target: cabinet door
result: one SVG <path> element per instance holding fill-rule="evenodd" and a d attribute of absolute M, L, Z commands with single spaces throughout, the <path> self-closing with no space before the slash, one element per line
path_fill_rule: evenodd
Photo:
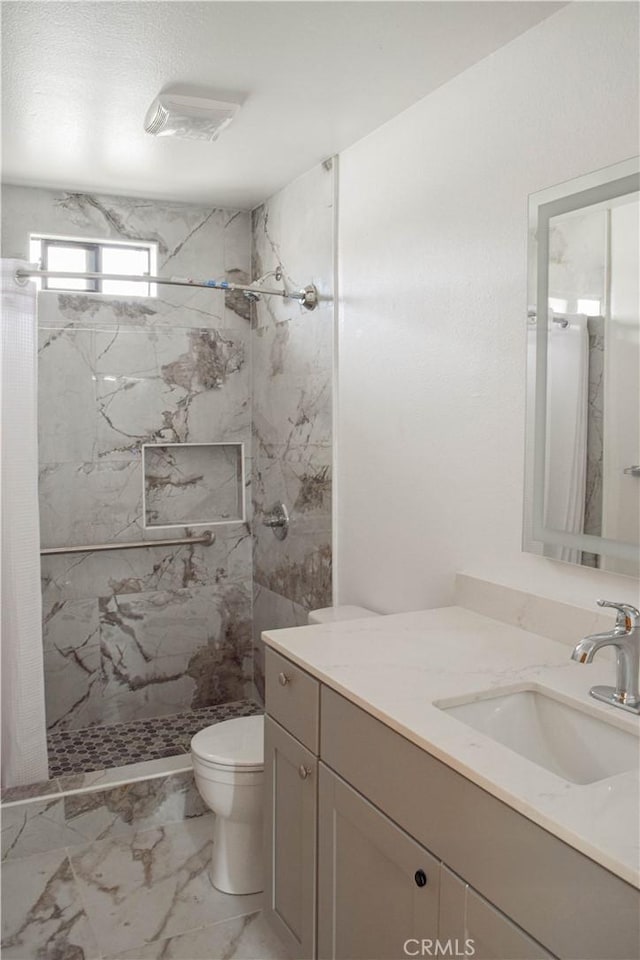
<path fill-rule="evenodd" d="M 475 951 L 474 956 L 478 960 L 553 960 L 552 955 L 506 916 L 490 904 L 472 889 L 468 886 L 466 898 L 466 923 L 467 937 L 473 942 Z"/>
<path fill-rule="evenodd" d="M 323 960 L 404 960 L 420 948 L 421 941 L 437 938 L 439 883 L 439 862 L 383 814 L 321 763 L 319 780 L 318 955 Z"/>
<path fill-rule="evenodd" d="M 317 759 L 281 727 L 267 716 L 265 720 L 265 911 L 267 918 L 296 960 L 311 960 L 315 955 L 316 830 L 317 804 Z"/>
<path fill-rule="evenodd" d="M 440 898 L 439 942 L 442 950 L 445 944 L 452 944 L 448 947 L 450 956 L 467 956 L 477 960 L 553 960 L 553 956 L 507 917 L 490 904 L 467 884 L 443 865 L 441 873 Z"/>

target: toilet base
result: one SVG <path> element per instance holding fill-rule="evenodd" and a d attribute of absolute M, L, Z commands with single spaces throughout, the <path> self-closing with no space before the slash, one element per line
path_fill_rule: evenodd
<path fill-rule="evenodd" d="M 250 823 L 229 820 L 216 815 L 213 831 L 213 847 L 210 874 L 211 881 L 215 888 L 224 893 L 235 895 L 244 895 L 262 892 L 263 885 L 262 817 L 258 817 L 258 822 Z"/>

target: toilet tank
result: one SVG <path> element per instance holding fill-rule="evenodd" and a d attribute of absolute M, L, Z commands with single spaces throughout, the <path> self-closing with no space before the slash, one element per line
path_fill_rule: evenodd
<path fill-rule="evenodd" d="M 371 610 L 359 606 L 349 605 L 339 605 L 335 606 L 322 608 L 312 611 L 308 615 L 308 624 L 319 624 L 365 618 L 379 616 Z"/>

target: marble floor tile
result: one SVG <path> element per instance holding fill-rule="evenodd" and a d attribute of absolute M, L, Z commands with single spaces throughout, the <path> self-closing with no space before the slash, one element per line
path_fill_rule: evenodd
<path fill-rule="evenodd" d="M 103 953 L 113 956 L 145 943 L 169 938 L 198 929 L 205 925 L 251 913 L 261 908 L 262 894 L 240 897 L 223 894 L 213 887 L 209 875 L 212 841 L 212 814 L 182 823 L 158 827 L 137 833 L 131 837 L 98 841 L 72 852 L 71 861 L 86 911 Z"/>
<path fill-rule="evenodd" d="M 185 934 L 144 945 L 120 955 L 113 960 L 287 960 L 289 955 L 281 941 L 271 929 L 260 912 L 222 922 Z"/>
<path fill-rule="evenodd" d="M 76 829 L 74 824 L 66 821 L 64 810 L 64 802 L 61 794 L 42 801 L 32 801 L 11 805 L 2 809 L 1 849 L 2 861 L 20 859 L 53 850 L 64 848 L 71 844 L 83 843 L 92 838 Z"/>
<path fill-rule="evenodd" d="M 6 960 L 96 960 L 101 956 L 87 919 L 66 853 L 62 851 L 55 851 L 4 863 L 2 873 L 2 957 Z"/>
<path fill-rule="evenodd" d="M 37 782 L 32 784 L 10 787 L 5 787 L 0 790 L 0 802 L 4 805 L 10 803 L 23 801 L 32 798 L 50 796 L 59 793 L 59 785 L 56 779 Z"/>
<path fill-rule="evenodd" d="M 103 790 L 84 790 L 39 801 L 12 804 L 2 809 L 1 849 L 3 861 L 19 859 L 36 854 L 63 848 L 69 850 L 94 841 L 127 836 L 170 823 L 174 823 L 209 814 L 209 810 L 202 800 L 195 784 L 192 771 L 131 782 Z"/>

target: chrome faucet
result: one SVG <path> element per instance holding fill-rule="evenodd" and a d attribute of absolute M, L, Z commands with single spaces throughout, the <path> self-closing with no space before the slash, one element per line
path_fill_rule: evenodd
<path fill-rule="evenodd" d="M 640 669 L 640 610 L 629 604 L 598 600 L 598 606 L 612 608 L 617 611 L 616 623 L 612 631 L 587 636 L 578 643 L 571 654 L 572 659 L 581 663 L 590 663 L 599 650 L 607 646 L 614 646 L 616 650 L 617 672 L 615 688 L 608 686 L 595 686 L 590 689 L 590 695 L 597 699 L 640 715 L 639 673 Z"/>

